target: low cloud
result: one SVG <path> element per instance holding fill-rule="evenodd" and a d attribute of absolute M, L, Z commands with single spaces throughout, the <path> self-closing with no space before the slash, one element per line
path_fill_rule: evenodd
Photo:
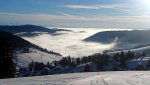
<path fill-rule="evenodd" d="M 49 50 L 53 50 L 53 51 L 61 53 L 64 56 L 69 56 L 69 55 L 73 57 L 79 57 L 86 56 L 96 53 L 103 52 L 103 51 L 114 47 L 114 43 L 110 44 L 104 44 L 91 42 L 87 42 L 81 41 L 84 39 L 100 31 L 106 31 L 106 29 L 99 29 L 85 28 L 87 29 L 83 28 L 64 28 L 62 29 L 66 29 L 74 31 L 75 32 L 66 32 L 65 34 L 61 35 L 54 36 L 47 34 L 45 34 L 33 37 L 24 37 L 24 39 L 25 39 L 44 48 L 47 48 Z M 78 33 L 81 31 L 86 31 L 83 33 Z"/>
<path fill-rule="evenodd" d="M 123 6 L 123 4 L 112 4 L 108 5 L 67 5 L 63 7 L 74 9 L 114 9 L 119 8 Z"/>

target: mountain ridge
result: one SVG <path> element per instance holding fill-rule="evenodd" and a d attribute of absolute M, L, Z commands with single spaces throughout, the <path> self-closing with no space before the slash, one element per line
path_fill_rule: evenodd
<path fill-rule="evenodd" d="M 146 44 L 150 44 L 150 36 L 149 38 L 150 34 L 150 30 L 133 30 L 129 31 L 109 31 L 99 32 L 91 36 L 84 39 L 83 41 L 92 42 L 96 42 L 106 44 L 114 43 L 113 42 L 117 44 L 118 47 L 124 47 L 129 46 L 129 47 L 133 46 L 132 48 L 136 46 Z"/>
<path fill-rule="evenodd" d="M 71 30 L 61 29 L 53 28 L 49 28 L 41 26 L 33 25 L 11 25 L 13 26 L 9 25 L 0 25 L 0 30 L 3 31 L 15 34 L 21 36 L 25 36 L 29 37 L 36 36 L 40 34 L 45 33 L 51 34 L 55 33 L 59 31 L 66 31 L 73 32 Z"/>

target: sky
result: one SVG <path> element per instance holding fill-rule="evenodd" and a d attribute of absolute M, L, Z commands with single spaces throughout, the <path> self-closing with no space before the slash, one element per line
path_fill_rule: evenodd
<path fill-rule="evenodd" d="M 79 28 L 77 27 L 90 28 L 129 28 L 136 29 L 140 28 L 145 29 L 149 29 L 150 27 L 150 0 L 0 0 L 0 25 L 18 25 L 29 24 L 45 26 L 54 27 L 66 27 L 73 28 L 71 27 Z"/>

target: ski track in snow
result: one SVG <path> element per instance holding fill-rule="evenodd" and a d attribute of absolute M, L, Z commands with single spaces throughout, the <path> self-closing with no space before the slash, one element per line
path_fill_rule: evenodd
<path fill-rule="evenodd" d="M 101 74 L 96 76 L 83 79 L 74 81 L 69 83 L 68 85 L 150 85 L 150 72 L 146 71 L 148 72 L 139 72 L 135 71 L 131 72 L 130 70 L 130 72 L 126 71 L 127 72 L 114 72 L 100 73 Z"/>
<path fill-rule="evenodd" d="M 53 75 L 43 76 L 31 77 L 8 79 L 0 79 L 0 85 L 150 85 L 150 72 L 148 71 L 120 71 L 116 72 L 97 72 L 81 73 L 77 73 L 61 74 Z"/>

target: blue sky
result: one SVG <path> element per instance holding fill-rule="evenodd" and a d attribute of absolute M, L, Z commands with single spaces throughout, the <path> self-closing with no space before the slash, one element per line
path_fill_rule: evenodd
<path fill-rule="evenodd" d="M 150 1 L 148 0 L 0 0 L 0 24 L 3 25 L 9 24 L 10 25 L 31 24 L 46 26 L 61 27 L 86 27 L 107 28 L 150 28 L 149 24 L 150 22 Z"/>

